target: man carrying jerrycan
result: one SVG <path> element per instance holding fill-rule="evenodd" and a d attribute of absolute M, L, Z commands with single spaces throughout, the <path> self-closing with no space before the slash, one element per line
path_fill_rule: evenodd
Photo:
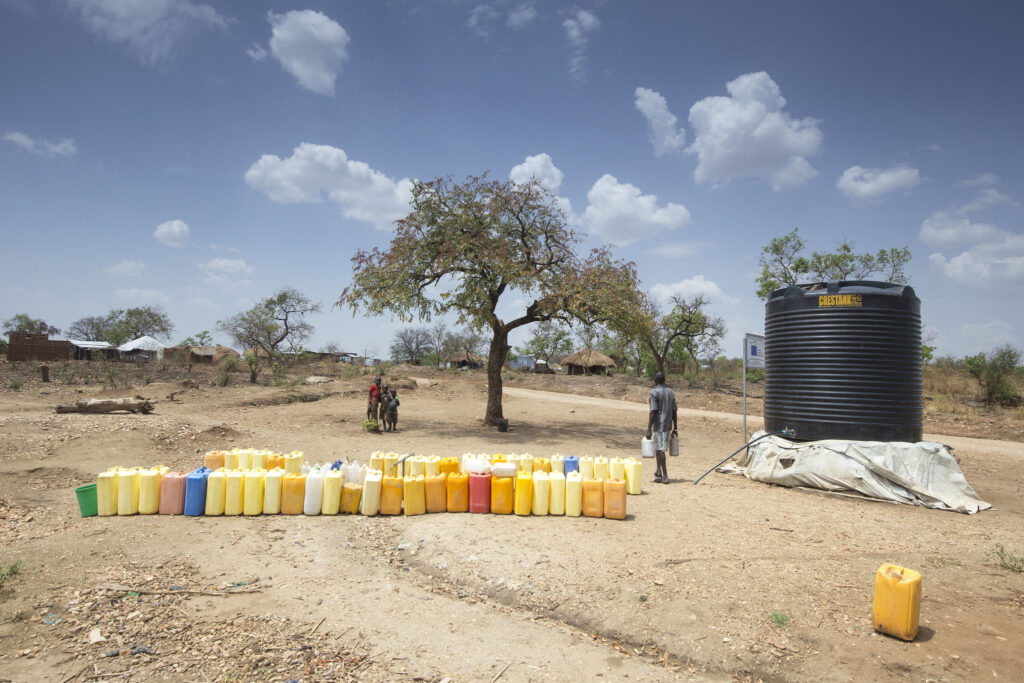
<path fill-rule="evenodd" d="M 656 455 L 656 471 L 653 481 L 657 483 L 669 483 L 666 464 L 666 455 L 669 448 L 670 436 L 677 436 L 677 406 L 674 392 L 665 385 L 665 374 L 659 371 L 654 376 L 655 387 L 649 394 L 649 420 L 646 433 L 646 439 L 653 439 Z"/>

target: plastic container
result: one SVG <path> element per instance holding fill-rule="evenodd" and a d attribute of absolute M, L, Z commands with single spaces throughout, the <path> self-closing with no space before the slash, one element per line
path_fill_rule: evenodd
<path fill-rule="evenodd" d="M 279 468 L 283 470 L 284 466 L 284 456 L 276 453 L 268 453 L 265 466 L 268 471 Z"/>
<path fill-rule="evenodd" d="M 583 516 L 592 517 L 603 517 L 604 513 L 603 486 L 603 481 L 596 479 L 583 479 L 582 484 L 581 507 Z"/>
<path fill-rule="evenodd" d="M 593 458 L 587 456 L 579 458 L 579 471 L 583 479 L 594 479 L 594 463 Z"/>
<path fill-rule="evenodd" d="M 405 461 L 407 472 L 406 471 L 407 476 L 425 476 L 425 467 L 426 457 L 424 456 L 417 455 L 410 458 Z"/>
<path fill-rule="evenodd" d="M 364 477 L 363 468 L 355 461 L 342 465 L 341 470 L 343 477 L 342 483 L 353 483 L 361 485 Z"/>
<path fill-rule="evenodd" d="M 490 461 L 492 465 L 496 463 L 507 463 L 507 455 L 500 453 L 495 453 L 490 457 Z"/>
<path fill-rule="evenodd" d="M 97 510 L 99 516 L 112 516 L 117 514 L 118 506 L 118 496 L 117 487 L 118 479 L 117 472 L 108 471 L 99 474 L 97 478 Z"/>
<path fill-rule="evenodd" d="M 611 458 L 609 461 L 609 479 L 625 480 L 625 461 L 621 458 Z"/>
<path fill-rule="evenodd" d="M 490 473 L 484 474 L 474 473 L 469 475 L 469 511 L 472 513 L 490 513 L 491 483 L 492 476 Z"/>
<path fill-rule="evenodd" d="M 524 454 L 519 456 L 519 470 L 523 472 L 532 473 L 534 470 L 534 458 L 528 454 Z"/>
<path fill-rule="evenodd" d="M 379 512 L 383 515 L 400 515 L 402 511 L 403 478 L 398 476 L 388 475 L 384 475 L 382 479 L 382 483 Z M 395 468 L 394 463 L 390 467 Z"/>
<path fill-rule="evenodd" d="M 337 515 L 340 509 L 342 489 L 344 481 L 344 477 L 341 469 L 332 469 L 325 474 L 323 481 L 323 492 L 321 504 L 321 514 L 328 515 Z"/>
<path fill-rule="evenodd" d="M 677 435 L 671 435 L 669 443 L 669 456 L 679 456 L 679 444 Z"/>
<path fill-rule="evenodd" d="M 462 460 L 461 469 L 462 473 L 471 475 L 474 474 L 482 475 L 491 473 L 491 464 L 487 459 L 478 457 L 467 457 Z"/>
<path fill-rule="evenodd" d="M 313 516 L 320 514 L 322 505 L 325 473 L 319 465 L 311 468 L 306 477 L 306 482 L 305 495 L 303 507 L 303 514 Z"/>
<path fill-rule="evenodd" d="M 339 507 L 339 512 L 343 514 L 358 514 L 359 511 L 363 485 L 350 482 L 343 484 L 341 492 Z"/>
<path fill-rule="evenodd" d="M 281 514 L 297 515 L 302 514 L 304 507 L 304 501 L 306 486 L 306 475 L 299 473 L 288 473 L 282 478 L 281 493 L 281 501 L 280 510 Z"/>
<path fill-rule="evenodd" d="M 494 477 L 509 478 L 514 478 L 517 473 L 516 463 L 500 462 L 492 465 L 492 474 Z"/>
<path fill-rule="evenodd" d="M 548 516 L 550 499 L 550 483 L 548 473 L 543 471 L 535 471 L 533 474 L 533 487 L 532 514 L 536 516 Z"/>
<path fill-rule="evenodd" d="M 229 516 L 241 515 L 244 510 L 244 495 L 245 471 L 240 470 L 226 471 L 225 484 L 224 515 Z"/>
<path fill-rule="evenodd" d="M 239 460 L 239 452 L 236 448 L 232 450 L 224 452 L 224 461 L 223 468 L 232 470 L 237 469 Z M 210 468 L 214 471 L 221 468 Z"/>
<path fill-rule="evenodd" d="M 610 478 L 610 467 L 608 459 L 605 457 L 596 457 L 593 464 L 594 474 L 593 478 L 602 480 Z"/>
<path fill-rule="evenodd" d="M 533 469 L 534 473 L 539 472 L 550 473 L 551 469 L 551 460 L 546 458 L 534 458 L 534 465 Z"/>
<path fill-rule="evenodd" d="M 170 472 L 162 476 L 158 513 L 162 515 L 180 515 L 184 513 L 186 489 L 186 474 L 181 472 Z"/>
<path fill-rule="evenodd" d="M 565 457 L 559 454 L 554 454 L 550 459 L 550 472 L 556 472 L 564 474 L 565 472 Z"/>
<path fill-rule="evenodd" d="M 582 508 L 582 476 L 577 470 L 566 475 L 565 512 L 566 516 L 573 517 L 580 517 Z"/>
<path fill-rule="evenodd" d="M 549 476 L 549 513 L 552 515 L 565 515 L 565 476 L 560 472 L 552 472 Z"/>
<path fill-rule="evenodd" d="M 252 469 L 252 460 L 253 452 L 246 450 L 242 450 L 237 453 L 238 460 L 237 465 L 237 469 L 245 471 Z"/>
<path fill-rule="evenodd" d="M 161 481 L 162 481 L 162 471 L 158 468 L 150 468 L 148 469 L 139 470 L 139 514 L 157 514 L 159 510 Z"/>
<path fill-rule="evenodd" d="M 97 485 L 95 482 L 75 488 L 75 492 L 81 516 L 86 517 L 97 516 L 98 512 L 97 493 Z"/>
<path fill-rule="evenodd" d="M 626 511 L 626 484 L 624 480 L 609 479 L 604 480 L 603 495 L 604 501 L 603 514 L 604 518 L 621 520 L 625 519 Z"/>
<path fill-rule="evenodd" d="M 564 464 L 564 472 L 566 476 L 573 472 L 579 472 L 579 461 L 577 457 L 573 455 L 565 457 Z"/>
<path fill-rule="evenodd" d="M 265 495 L 265 478 L 266 474 L 265 470 L 261 468 L 257 468 L 244 473 L 243 514 L 249 516 L 258 515 L 262 514 L 264 505 Z"/>
<path fill-rule="evenodd" d="M 266 451 L 256 451 L 252 453 L 251 464 L 251 469 L 265 470 L 267 463 L 267 455 Z"/>
<path fill-rule="evenodd" d="M 653 440 L 643 437 L 641 443 L 641 455 L 645 458 L 652 458 L 656 456 L 656 451 Z"/>
<path fill-rule="evenodd" d="M 426 477 L 439 474 L 440 472 L 439 466 L 440 464 L 440 458 L 437 456 L 425 457 L 424 466 L 424 473 Z"/>
<path fill-rule="evenodd" d="M 403 477 L 403 508 L 404 514 L 408 516 L 424 514 L 426 512 L 425 483 L 425 477 L 421 474 Z"/>
<path fill-rule="evenodd" d="M 402 476 L 401 466 L 397 464 L 400 456 L 396 453 L 388 453 L 384 455 L 383 471 L 386 476 L 398 477 Z"/>
<path fill-rule="evenodd" d="M 490 510 L 492 514 L 512 514 L 514 507 L 514 477 L 500 476 L 492 476 L 490 491 Z"/>
<path fill-rule="evenodd" d="M 446 502 L 447 512 L 468 512 L 469 492 L 468 484 L 470 475 L 457 472 L 448 475 L 447 481 Z"/>
<path fill-rule="evenodd" d="M 211 470 L 219 469 L 224 467 L 225 451 L 209 451 L 204 456 L 203 466 Z"/>
<path fill-rule="evenodd" d="M 382 471 L 372 469 L 367 472 L 364 482 L 360 502 L 360 514 L 367 516 L 374 516 L 378 514 L 382 487 Z"/>
<path fill-rule="evenodd" d="M 277 467 L 265 473 L 263 481 L 263 514 L 279 514 L 281 511 L 282 493 L 282 485 L 284 474 L 283 468 Z"/>
<path fill-rule="evenodd" d="M 118 492 L 118 515 L 133 515 L 138 513 L 139 505 L 140 481 L 138 470 L 122 470 L 117 472 L 118 484 L 117 490 Z"/>
<path fill-rule="evenodd" d="M 911 641 L 916 637 L 919 626 L 922 575 L 916 571 L 885 562 L 878 570 L 876 574 L 872 615 L 875 630 L 906 641 Z"/>
<path fill-rule="evenodd" d="M 284 456 L 284 468 L 286 474 L 299 474 L 304 463 L 304 455 L 293 452 Z"/>
<path fill-rule="evenodd" d="M 445 473 L 435 473 L 426 475 L 425 480 L 425 504 L 427 513 L 438 513 L 447 511 L 447 481 L 448 475 Z"/>
<path fill-rule="evenodd" d="M 458 458 L 446 457 L 439 461 L 439 472 L 444 473 L 451 474 L 460 472 L 460 466 Z"/>
<path fill-rule="evenodd" d="M 210 470 L 204 466 L 190 472 L 186 475 L 185 492 L 185 499 L 184 514 L 187 516 L 202 516 L 205 512 L 208 475 L 210 474 Z"/>
<path fill-rule="evenodd" d="M 370 469 L 379 471 L 383 473 L 384 467 L 384 454 L 380 451 L 371 454 L 369 468 Z"/>
<path fill-rule="evenodd" d="M 642 463 L 635 458 L 628 458 L 624 463 L 625 478 L 628 495 L 640 495 L 642 492 Z"/>
<path fill-rule="evenodd" d="M 225 508 L 225 499 L 226 469 L 220 469 L 210 473 L 207 479 L 206 498 L 205 509 L 204 514 L 208 516 L 219 516 L 224 514 Z"/>
<path fill-rule="evenodd" d="M 521 516 L 526 516 L 530 515 L 532 511 L 533 489 L 533 477 L 531 472 L 521 471 L 517 474 L 515 489 L 514 514 Z"/>

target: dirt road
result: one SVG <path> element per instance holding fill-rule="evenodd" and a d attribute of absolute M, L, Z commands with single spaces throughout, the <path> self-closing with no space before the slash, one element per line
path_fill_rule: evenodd
<path fill-rule="evenodd" d="M 799 680 L 1012 679 L 1024 663 L 1024 579 L 989 562 L 997 543 L 1024 552 L 1024 449 L 1021 444 L 951 439 L 968 479 L 995 510 L 968 516 L 782 489 L 716 473 L 695 488 L 688 482 L 741 443 L 739 416 L 690 411 L 680 414 L 682 457 L 670 459 L 670 486 L 645 485 L 644 495 L 630 498 L 627 521 L 453 514 L 413 517 L 79 518 L 71 490 L 108 466 L 163 463 L 191 470 L 210 447 L 248 446 L 302 451 L 318 462 L 388 450 L 446 455 L 480 451 L 634 455 L 645 423 L 642 404 L 508 388 L 504 411 L 514 429 L 504 435 L 481 427 L 483 385 L 458 378 L 403 391 L 398 434 L 372 435 L 362 431 L 363 389 L 325 385 L 322 401 L 286 403 L 286 390 L 259 387 L 189 388 L 148 416 L 53 415 L 64 388 L 47 395 L 0 393 L 0 499 L 3 503 L 2 562 L 24 561 L 23 570 L 4 584 L 0 612 L 0 678 L 61 681 L 127 671 L 133 680 L 258 680 L 421 677 L 426 680 L 752 679 Z M 917 568 L 926 576 L 921 636 L 910 644 L 875 635 L 869 618 L 874 572 L 884 560 Z M 165 396 L 175 386 L 138 387 L 142 395 Z M 107 642 L 88 644 L 94 628 Z"/>

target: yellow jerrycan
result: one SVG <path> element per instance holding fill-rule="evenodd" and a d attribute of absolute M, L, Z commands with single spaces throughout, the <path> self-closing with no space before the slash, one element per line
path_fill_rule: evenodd
<path fill-rule="evenodd" d="M 640 495 L 642 492 L 642 464 L 640 460 L 630 457 L 624 461 L 625 477 L 628 495 Z"/>
<path fill-rule="evenodd" d="M 117 511 L 118 515 L 133 515 L 138 513 L 140 488 L 140 478 L 138 469 L 122 470 L 117 472 L 118 482 L 118 504 Z"/>
<path fill-rule="evenodd" d="M 282 480 L 281 495 L 281 503 L 280 510 L 281 514 L 296 515 L 302 514 L 305 500 L 306 476 L 300 472 L 285 474 Z"/>
<path fill-rule="evenodd" d="M 551 460 L 546 458 L 534 458 L 534 472 L 538 472 L 551 473 Z"/>
<path fill-rule="evenodd" d="M 625 461 L 621 458 L 616 457 L 609 460 L 609 478 L 612 479 L 626 481 L 625 472 Z"/>
<path fill-rule="evenodd" d="M 448 512 L 467 512 L 469 501 L 469 475 L 461 472 L 449 473 L 447 479 L 447 496 L 446 504 Z"/>
<path fill-rule="evenodd" d="M 566 475 L 565 488 L 565 515 L 571 517 L 580 517 L 582 508 L 582 476 L 577 470 Z"/>
<path fill-rule="evenodd" d="M 424 474 L 428 477 L 432 475 L 436 475 L 440 473 L 440 457 L 436 456 L 430 456 L 425 459 L 424 468 Z"/>
<path fill-rule="evenodd" d="M 115 471 L 107 471 L 99 474 L 97 478 L 97 504 L 99 516 L 112 516 L 118 514 L 118 491 L 117 487 L 118 479 L 118 473 Z"/>
<path fill-rule="evenodd" d="M 238 450 L 236 469 L 245 471 L 252 469 L 252 458 L 253 454 L 251 450 L 248 449 Z"/>
<path fill-rule="evenodd" d="M 922 575 L 916 571 L 885 562 L 878 570 L 876 574 L 873 605 L 873 622 L 875 630 L 908 641 L 913 640 L 917 635 L 919 623 Z"/>
<path fill-rule="evenodd" d="M 342 514 L 358 514 L 360 506 L 361 497 L 364 484 L 360 484 L 353 482 L 343 484 L 339 509 Z"/>
<path fill-rule="evenodd" d="M 371 454 L 369 469 L 377 470 L 383 473 L 384 469 L 384 453 L 379 451 Z"/>
<path fill-rule="evenodd" d="M 490 502 L 490 510 L 492 514 L 512 514 L 514 507 L 514 479 L 511 477 L 502 477 L 494 476 L 491 481 Z"/>
<path fill-rule="evenodd" d="M 533 493 L 533 474 L 522 469 L 517 474 L 515 489 L 515 494 L 514 511 L 516 515 L 523 516 L 528 516 L 532 513 Z"/>
<path fill-rule="evenodd" d="M 554 471 L 549 474 L 549 495 L 550 499 L 549 504 L 549 511 L 551 515 L 565 515 L 565 494 L 566 490 L 565 483 L 565 474 Z"/>
<path fill-rule="evenodd" d="M 424 514 L 426 510 L 425 487 L 425 480 L 423 474 L 407 476 L 403 478 L 403 500 L 404 514 L 408 516 Z"/>
<path fill-rule="evenodd" d="M 210 473 L 207 479 L 207 486 L 205 510 L 204 514 L 208 516 L 218 516 L 224 514 L 225 506 L 225 494 L 226 470 L 221 469 Z"/>
<path fill-rule="evenodd" d="M 204 460 L 203 465 L 212 471 L 224 467 L 225 455 L 225 451 L 209 451 L 204 456 Z"/>
<path fill-rule="evenodd" d="M 335 515 L 339 513 L 341 500 L 343 481 L 343 475 L 340 469 L 331 469 L 325 474 L 323 484 L 323 491 L 321 503 L 321 514 L 328 515 Z"/>
<path fill-rule="evenodd" d="M 266 472 L 261 468 L 253 469 L 244 473 L 243 514 L 250 516 L 262 514 L 265 497 L 265 480 Z"/>
<path fill-rule="evenodd" d="M 550 498 L 550 483 L 548 473 L 542 470 L 533 472 L 533 491 L 532 514 L 536 516 L 544 516 L 548 515 Z"/>
<path fill-rule="evenodd" d="M 277 467 L 265 473 L 264 480 L 264 485 L 263 514 L 279 514 L 281 511 L 281 499 L 282 483 L 284 475 L 283 467 Z"/>
<path fill-rule="evenodd" d="M 603 517 L 604 513 L 603 486 L 603 480 L 597 479 L 584 479 L 582 483 L 582 512 L 583 516 L 592 517 Z"/>
<path fill-rule="evenodd" d="M 233 470 L 238 468 L 239 456 L 239 449 L 233 449 L 229 451 L 224 452 L 224 462 L 223 466 L 225 470 Z"/>
<path fill-rule="evenodd" d="M 139 506 L 138 510 L 139 514 L 156 514 L 159 509 L 160 491 L 162 479 L 162 473 L 159 468 L 155 468 L 144 469 L 139 471 Z"/>
<path fill-rule="evenodd" d="M 224 514 L 227 516 L 241 515 L 244 509 L 244 494 L 245 472 L 240 470 L 226 472 L 225 489 L 225 499 Z"/>
<path fill-rule="evenodd" d="M 608 479 L 604 480 L 603 495 L 604 500 L 603 515 L 605 518 L 622 520 L 625 519 L 626 509 L 626 485 L 623 480 Z"/>
<path fill-rule="evenodd" d="M 459 459 L 452 457 L 444 457 L 439 464 L 439 472 L 448 474 L 459 473 L 460 469 Z"/>
<path fill-rule="evenodd" d="M 426 513 L 438 513 L 447 511 L 447 482 L 448 474 L 439 472 L 432 474 L 428 474 L 425 478 L 425 485 Z"/>
<path fill-rule="evenodd" d="M 294 452 L 284 455 L 284 468 L 286 474 L 300 474 L 304 460 L 304 455 L 297 452 Z"/>
<path fill-rule="evenodd" d="M 594 459 L 589 456 L 584 456 L 579 458 L 579 472 L 584 480 L 594 478 Z"/>
<path fill-rule="evenodd" d="M 594 479 L 608 479 L 610 474 L 609 469 L 609 462 L 607 457 L 594 457 L 593 464 Z"/>
<path fill-rule="evenodd" d="M 559 472 L 564 474 L 564 465 L 565 457 L 560 454 L 553 454 L 550 459 L 550 472 Z"/>
<path fill-rule="evenodd" d="M 382 480 L 382 487 L 381 491 L 379 512 L 383 515 L 400 515 L 402 511 L 403 480 L 401 476 L 385 475 Z M 390 467 L 393 469 L 395 467 L 393 463 Z"/>
<path fill-rule="evenodd" d="M 378 514 L 382 487 L 382 472 L 377 470 L 368 470 L 365 477 L 360 502 L 360 514 L 367 516 L 374 516 Z"/>

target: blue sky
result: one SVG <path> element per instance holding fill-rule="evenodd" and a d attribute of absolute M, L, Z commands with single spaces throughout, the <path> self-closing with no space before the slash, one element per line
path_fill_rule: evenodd
<path fill-rule="evenodd" d="M 754 294 L 759 250 L 769 240 L 798 226 L 810 250 L 827 250 L 848 238 L 860 252 L 909 245 L 914 257 L 908 271 L 941 354 L 962 355 L 1020 341 L 1024 328 L 1019 301 L 1024 285 L 1024 172 L 1021 7 L 1020 3 L 610 2 L 222 2 L 195 0 L 0 0 L 0 320 L 24 311 L 60 327 L 113 308 L 159 302 L 176 324 L 175 343 L 288 285 L 325 304 L 311 348 L 334 341 L 347 350 L 384 352 L 400 322 L 356 317 L 329 307 L 350 280 L 352 253 L 390 242 L 389 222 L 405 211 L 409 179 L 489 173 L 498 178 L 539 178 L 555 193 L 589 246 L 608 243 L 619 257 L 635 261 L 652 296 L 705 293 L 730 328 L 724 352 L 738 357 L 743 333 L 763 330 L 763 305 Z M 515 314 L 515 296 L 503 310 Z"/>

